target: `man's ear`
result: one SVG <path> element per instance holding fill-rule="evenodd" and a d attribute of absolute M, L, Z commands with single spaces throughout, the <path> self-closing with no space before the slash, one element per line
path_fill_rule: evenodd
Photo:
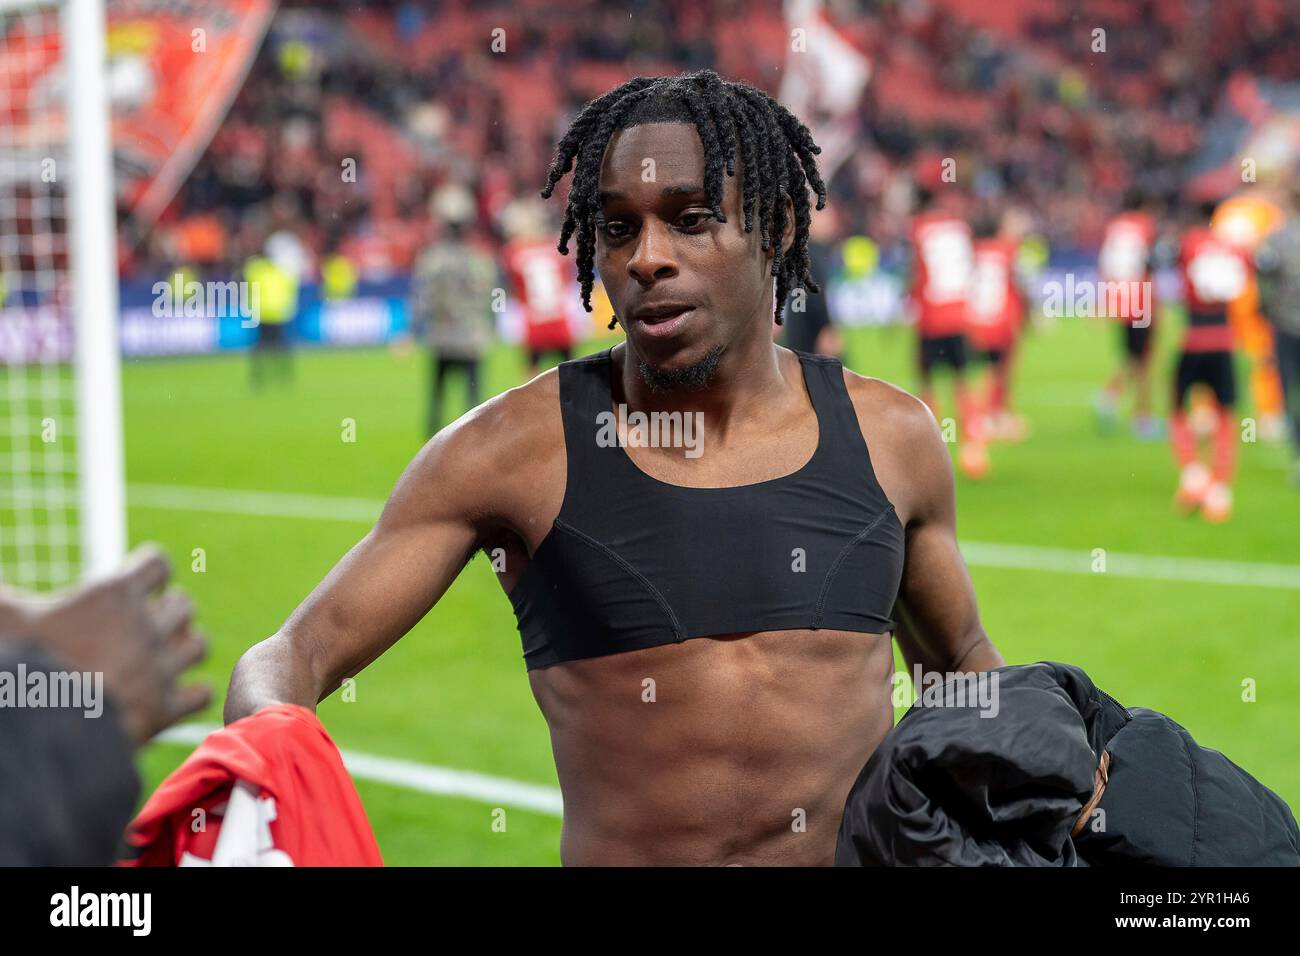
<path fill-rule="evenodd" d="M 786 221 L 781 240 L 781 246 L 783 258 L 789 252 L 793 245 L 795 230 L 795 217 L 793 203 L 788 194 L 783 191 L 782 196 L 784 201 L 786 213 Z M 773 250 L 769 247 L 763 254 L 766 262 L 770 263 L 774 256 Z"/>

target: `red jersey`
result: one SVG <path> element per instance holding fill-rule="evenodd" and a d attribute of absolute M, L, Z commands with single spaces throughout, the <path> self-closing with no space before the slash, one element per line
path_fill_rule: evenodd
<path fill-rule="evenodd" d="M 555 349 L 572 347 L 572 334 L 568 319 L 567 297 L 570 293 L 573 279 L 570 262 L 550 242 L 543 240 L 528 240 L 509 243 L 503 251 L 504 263 L 523 313 L 526 345 L 533 349 Z"/>
<path fill-rule="evenodd" d="M 1106 226 L 1099 256 L 1099 274 L 1104 283 L 1134 283 L 1127 294 L 1114 299 L 1121 304 L 1113 318 L 1126 322 L 1154 316 L 1154 308 L 1148 311 L 1145 299 L 1150 292 L 1152 252 L 1155 240 L 1155 224 L 1150 216 L 1139 212 L 1127 212 L 1112 218 Z"/>
<path fill-rule="evenodd" d="M 972 232 L 966 223 L 949 213 L 933 211 L 914 216 L 912 227 L 914 258 L 911 296 L 917 308 L 919 333 L 924 338 L 935 338 L 962 334 L 966 325 L 966 304 L 973 259 Z"/>
<path fill-rule="evenodd" d="M 1232 349 L 1232 336 L 1227 313 L 1228 305 L 1246 290 L 1250 277 L 1250 266 L 1242 252 L 1214 235 L 1208 228 L 1200 227 L 1189 230 L 1183 237 L 1180 250 L 1179 266 L 1189 315 L 1182 348 L 1187 352 L 1227 351 Z"/>
<path fill-rule="evenodd" d="M 281 703 L 263 709 L 210 734 L 184 762 L 162 782 L 127 830 L 127 842 L 134 856 L 122 863 L 135 866 L 241 865 L 250 866 L 381 866 L 382 858 L 357 792 L 334 744 L 311 709 Z"/>
<path fill-rule="evenodd" d="M 1016 247 L 1008 239 L 988 238 L 975 241 L 971 277 L 967 300 L 967 337 L 977 349 L 1005 349 L 1011 346 L 1019 329 L 1024 310 L 1024 302 L 1016 282 L 1015 269 Z"/>

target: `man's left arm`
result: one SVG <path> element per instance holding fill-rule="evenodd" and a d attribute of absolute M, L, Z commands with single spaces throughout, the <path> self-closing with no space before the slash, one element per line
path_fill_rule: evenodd
<path fill-rule="evenodd" d="M 925 670 L 941 672 L 979 672 L 1006 664 L 981 625 L 971 578 L 957 545 L 955 492 L 951 459 L 934 418 L 926 412 L 910 416 L 906 446 L 909 451 L 912 500 L 906 530 L 905 566 L 894 615 L 897 625 L 895 637 L 910 668 L 920 663 Z"/>

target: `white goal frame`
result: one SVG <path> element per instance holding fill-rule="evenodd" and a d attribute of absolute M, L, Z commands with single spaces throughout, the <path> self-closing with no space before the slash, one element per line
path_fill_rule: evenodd
<path fill-rule="evenodd" d="M 119 567 L 127 547 L 125 476 L 123 445 L 115 201 L 106 58 L 106 0 L 0 0 L 0 15 L 45 11 L 58 16 L 61 45 L 60 65 L 64 76 L 63 108 L 66 119 L 66 182 L 68 264 L 74 344 L 73 361 L 76 449 L 76 498 L 79 553 L 76 574 L 83 578 L 100 576 Z"/>

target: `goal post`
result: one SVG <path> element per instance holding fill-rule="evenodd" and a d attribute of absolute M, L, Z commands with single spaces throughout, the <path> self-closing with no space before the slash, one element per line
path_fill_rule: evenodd
<path fill-rule="evenodd" d="M 106 28 L 105 0 L 65 0 L 61 10 L 66 49 L 70 175 L 68 186 L 75 352 L 74 357 L 77 402 L 81 568 L 82 576 L 97 576 L 114 569 L 124 557 L 126 546 L 125 469 L 123 451 L 115 208 L 105 48 Z"/>
<path fill-rule="evenodd" d="M 105 0 L 0 0 L 0 584 L 44 591 L 104 573 L 119 564 L 127 548 L 118 323 L 115 207 L 106 62 Z"/>

